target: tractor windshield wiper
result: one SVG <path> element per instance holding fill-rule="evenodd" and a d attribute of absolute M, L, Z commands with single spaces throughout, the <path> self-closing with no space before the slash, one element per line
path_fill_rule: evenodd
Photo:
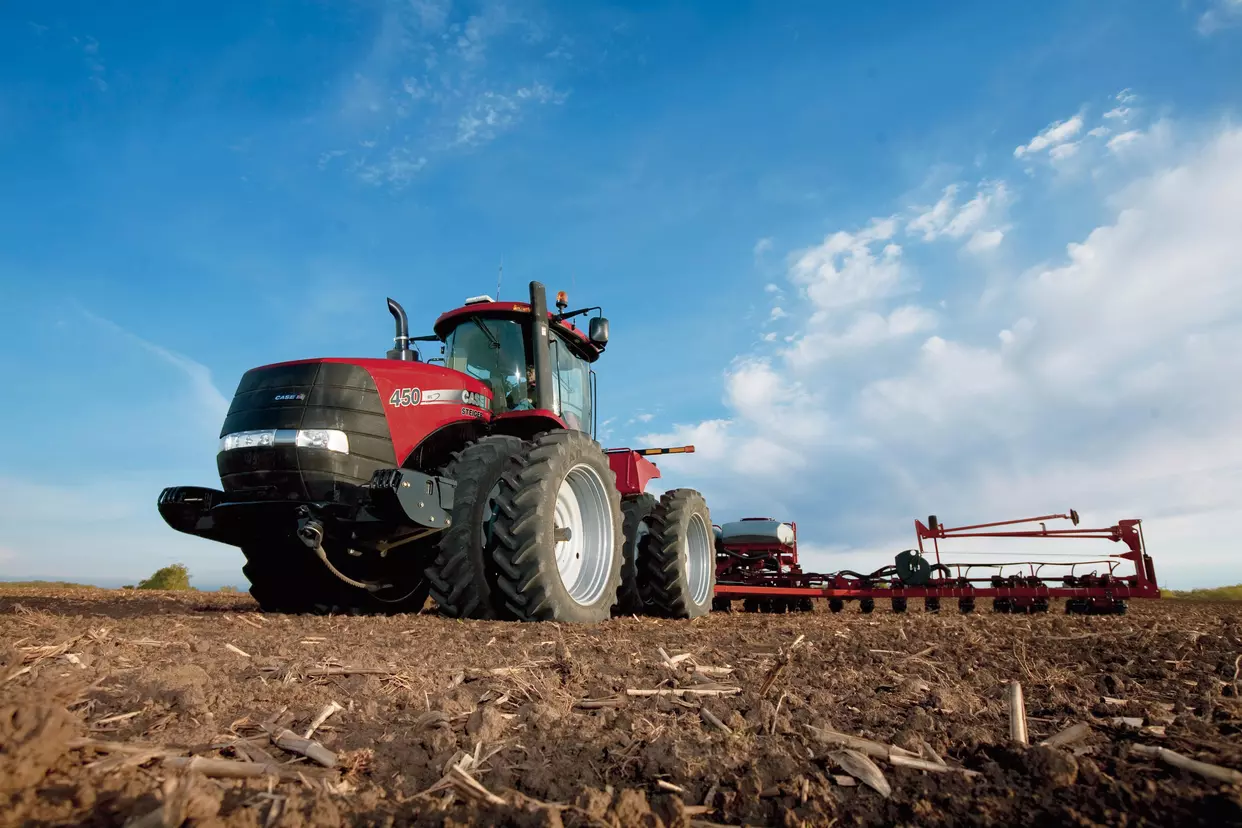
<path fill-rule="evenodd" d="M 493 348 L 500 351 L 501 345 L 498 339 L 478 316 L 471 316 L 472 320 L 484 334 Z"/>

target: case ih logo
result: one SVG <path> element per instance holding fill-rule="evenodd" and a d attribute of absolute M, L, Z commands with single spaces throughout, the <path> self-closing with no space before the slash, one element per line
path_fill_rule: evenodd
<path fill-rule="evenodd" d="M 462 400 L 465 404 L 481 408 L 486 408 L 488 404 L 487 397 L 479 393 L 464 390 L 462 393 Z"/>
<path fill-rule="evenodd" d="M 303 393 L 290 393 L 288 394 L 279 394 L 274 397 L 274 401 L 287 401 L 302 400 L 306 399 L 306 395 Z"/>

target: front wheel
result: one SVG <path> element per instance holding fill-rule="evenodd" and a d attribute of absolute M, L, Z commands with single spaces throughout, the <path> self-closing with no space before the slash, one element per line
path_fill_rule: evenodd
<path fill-rule="evenodd" d="M 506 607 L 519 621 L 547 620 L 589 624 L 609 619 L 617 602 L 623 556 L 622 512 L 614 474 L 600 445 L 583 432 L 559 429 L 539 436 L 528 444 L 528 451 L 510 457 L 500 477 L 494 528 L 497 588 L 503 595 Z"/>
<path fill-rule="evenodd" d="M 644 549 L 642 584 L 646 601 L 657 614 L 672 618 L 696 618 L 710 612 L 715 584 L 715 553 L 711 518 L 705 499 L 697 490 L 683 488 L 669 491 L 663 495 L 649 518 L 651 534 Z"/>
<path fill-rule="evenodd" d="M 420 612 L 428 598 L 430 586 L 422 571 L 426 561 L 434 552 L 426 542 L 416 542 L 395 551 L 383 559 L 374 554 L 355 559 L 342 544 L 328 540 L 324 554 L 348 577 L 383 583 L 383 588 L 373 591 L 347 584 L 335 575 L 299 539 L 287 538 L 248 543 L 242 550 L 247 559 L 242 571 L 251 584 L 250 593 L 264 612 L 288 614 L 377 614 L 388 615 Z"/>
<path fill-rule="evenodd" d="M 523 450 L 523 441 L 516 437 L 505 435 L 491 435 L 478 440 L 456 454 L 444 473 L 456 482 L 451 527 L 442 533 L 436 556 L 426 571 L 431 595 L 441 615 L 453 618 L 494 619 L 503 618 L 503 607 L 493 589 L 495 574 L 489 558 L 499 485 L 498 480 L 507 459 Z"/>

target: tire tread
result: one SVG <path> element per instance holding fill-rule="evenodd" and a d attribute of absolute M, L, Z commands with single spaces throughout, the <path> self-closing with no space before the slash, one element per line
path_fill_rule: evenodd
<path fill-rule="evenodd" d="M 497 574 L 496 588 L 502 594 L 506 610 L 519 621 L 555 620 L 573 622 L 605 621 L 615 606 L 621 566 L 621 510 L 615 480 L 601 446 L 584 432 L 565 430 L 541 433 L 528 443 L 529 451 L 509 457 L 500 479 L 499 507 L 495 527 L 495 543 L 492 553 Z M 554 505 L 562 474 L 574 461 L 597 459 L 608 491 L 612 513 L 616 553 L 606 589 L 602 616 L 598 608 L 583 608 L 567 598 L 555 564 L 548 510 Z"/>
<path fill-rule="evenodd" d="M 653 613 L 668 618 L 694 618 L 710 611 L 712 595 L 710 589 L 704 606 L 697 606 L 691 598 L 687 569 L 681 555 L 684 529 L 693 513 L 701 508 L 706 512 L 706 503 L 701 493 L 693 489 L 681 488 L 664 492 L 648 519 L 651 532 L 641 556 L 643 562 L 640 582 L 645 602 Z M 708 533 L 712 531 L 708 514 Z"/>
<path fill-rule="evenodd" d="M 478 541 L 471 535 L 479 529 L 471 518 L 479 498 L 485 498 L 493 485 L 486 479 L 505 458 L 523 448 L 523 440 L 509 435 L 490 435 L 477 440 L 455 454 L 442 472 L 456 482 L 452 525 L 443 534 L 439 542 L 436 557 L 426 571 L 430 586 L 430 594 L 442 615 L 453 618 L 495 619 L 505 616 L 492 587 L 496 579 L 486 550 L 481 550 L 479 562 L 472 560 L 472 545 Z"/>

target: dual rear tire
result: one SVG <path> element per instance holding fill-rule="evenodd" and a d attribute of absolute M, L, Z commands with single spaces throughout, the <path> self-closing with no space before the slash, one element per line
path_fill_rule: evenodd
<path fill-rule="evenodd" d="M 491 558 L 500 599 L 507 616 L 522 621 L 553 620 L 575 623 L 594 623 L 610 618 L 622 580 L 623 549 L 622 510 L 613 472 L 601 447 L 585 432 L 566 430 L 544 433 L 528 443 L 524 450 L 510 456 L 500 477 Z"/>
<path fill-rule="evenodd" d="M 503 604 L 496 590 L 495 569 L 488 563 L 494 539 L 493 532 L 500 476 L 508 460 L 524 450 L 526 444 L 520 438 L 506 435 L 494 435 L 482 438 L 456 453 L 444 471 L 445 475 L 456 482 L 451 526 L 441 534 L 436 557 L 426 572 L 430 587 L 430 594 L 442 615 L 455 618 L 494 619 L 503 617 Z"/>
<path fill-rule="evenodd" d="M 586 432 L 560 429 L 525 441 L 504 435 L 484 438 L 457 454 L 445 473 L 457 481 L 452 524 L 441 539 L 438 555 L 426 572 L 440 614 L 456 618 L 594 623 L 622 614 L 648 614 L 674 618 L 694 618 L 711 611 L 715 580 L 715 555 L 710 514 L 701 493 L 690 489 L 672 490 L 658 499 L 645 493 L 621 498 L 605 451 Z"/>
<path fill-rule="evenodd" d="M 682 488 L 667 491 L 652 509 L 647 520 L 650 532 L 637 547 L 639 580 L 638 587 L 647 610 L 650 614 L 668 618 L 696 618 L 711 612 L 715 583 L 715 546 L 710 514 L 703 495 L 694 489 Z"/>

